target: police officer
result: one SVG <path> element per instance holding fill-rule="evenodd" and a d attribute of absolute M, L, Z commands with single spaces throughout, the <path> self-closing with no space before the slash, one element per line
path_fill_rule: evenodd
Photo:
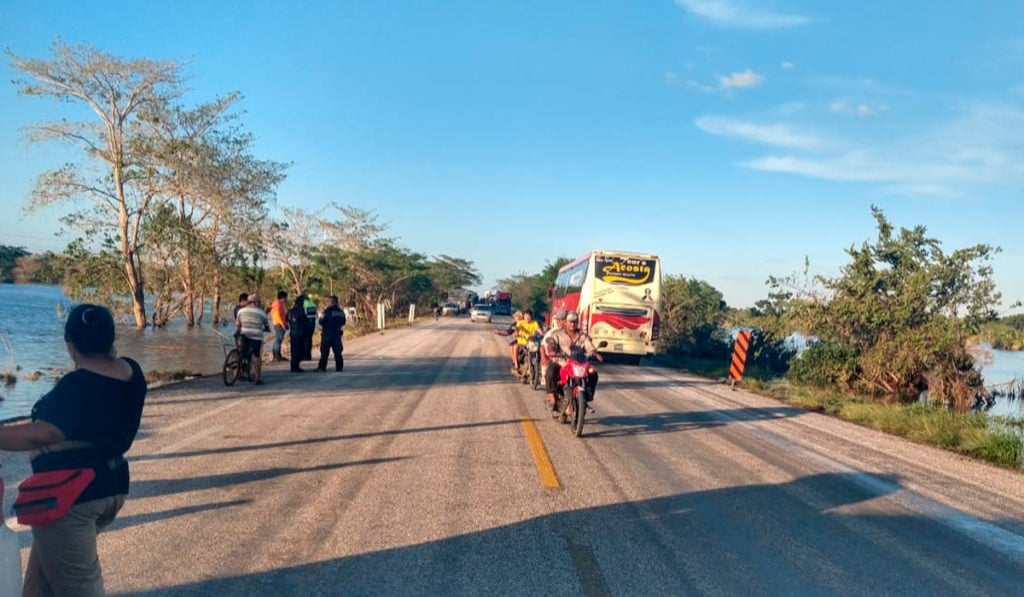
<path fill-rule="evenodd" d="M 346 316 L 344 311 L 339 308 L 337 296 L 331 294 L 328 298 L 328 306 L 320 316 L 321 336 L 320 358 L 317 371 L 326 371 L 329 352 L 333 350 L 336 371 L 342 371 L 344 366 L 342 341 L 343 329 L 346 323 Z"/>
<path fill-rule="evenodd" d="M 308 296 L 304 294 L 304 307 L 306 319 L 305 332 L 305 349 L 304 360 L 312 360 L 312 356 L 313 336 L 316 328 L 317 310 L 317 304 Z"/>
<path fill-rule="evenodd" d="M 300 295 L 295 301 L 293 306 L 287 313 L 287 322 L 291 345 L 290 358 L 290 372 L 302 372 L 304 371 L 300 366 L 301 361 L 304 360 L 307 341 L 307 324 L 304 303 L 304 296 Z"/>

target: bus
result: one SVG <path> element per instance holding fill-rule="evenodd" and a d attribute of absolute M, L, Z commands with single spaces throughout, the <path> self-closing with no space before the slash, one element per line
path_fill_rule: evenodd
<path fill-rule="evenodd" d="M 554 287 L 549 291 L 552 311 L 562 309 L 578 312 L 581 329 L 589 335 L 595 344 L 607 342 L 601 353 L 623 355 L 631 362 L 639 364 L 641 357 L 654 355 L 660 332 L 661 288 L 661 273 L 660 260 L 657 255 L 616 251 L 594 250 L 559 269 Z"/>

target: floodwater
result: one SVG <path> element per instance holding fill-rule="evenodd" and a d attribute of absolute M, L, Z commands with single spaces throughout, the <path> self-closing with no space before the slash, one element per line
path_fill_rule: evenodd
<path fill-rule="evenodd" d="M 14 384 L 6 384 L 0 378 L 0 421 L 28 414 L 33 403 L 53 386 L 60 375 L 71 369 L 72 364 L 63 340 L 63 316 L 72 306 L 58 286 L 0 284 L 0 374 L 11 373 L 18 378 Z M 136 359 L 145 371 L 185 371 L 210 374 L 219 372 L 224 356 L 223 344 L 231 344 L 230 328 L 221 328 L 220 333 L 209 326 L 209 313 L 205 326 L 189 329 L 179 320 L 164 328 L 139 330 L 129 325 L 122 325 L 117 328 L 115 346 L 119 354 Z M 36 371 L 40 373 L 38 380 L 31 380 Z"/>

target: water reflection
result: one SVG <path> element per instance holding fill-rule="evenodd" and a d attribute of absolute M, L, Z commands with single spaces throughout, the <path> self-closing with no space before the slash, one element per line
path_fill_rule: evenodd
<path fill-rule="evenodd" d="M 0 372 L 14 373 L 18 381 L 9 385 L 0 384 L 0 420 L 26 415 L 35 401 L 53 386 L 57 377 L 72 367 L 63 339 L 62 312 L 70 310 L 70 303 L 59 287 L 3 284 L 0 288 Z M 118 325 L 115 345 L 119 354 L 137 359 L 145 371 L 188 371 L 207 374 L 218 372 L 223 359 L 223 344 L 231 340 L 207 326 L 189 329 L 179 321 L 164 328 L 138 330 L 128 325 Z M 38 370 L 41 374 L 36 381 L 30 380 Z"/>

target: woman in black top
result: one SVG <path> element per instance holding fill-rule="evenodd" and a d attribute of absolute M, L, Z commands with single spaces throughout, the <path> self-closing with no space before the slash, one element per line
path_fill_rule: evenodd
<path fill-rule="evenodd" d="M 32 527 L 33 539 L 22 595 L 104 595 L 104 588 L 96 546 L 96 535 L 113 520 L 124 503 L 129 487 L 129 468 L 124 456 L 134 440 L 139 427 L 147 387 L 142 370 L 133 359 L 117 357 L 114 348 L 114 322 L 110 311 L 99 305 L 81 304 L 69 313 L 65 327 L 65 342 L 77 369 L 62 378 L 55 387 L 33 406 L 30 422 L 0 428 L 0 449 L 11 451 L 30 451 L 33 473 L 74 468 L 92 468 L 96 475 L 67 515 L 53 523 Z"/>

